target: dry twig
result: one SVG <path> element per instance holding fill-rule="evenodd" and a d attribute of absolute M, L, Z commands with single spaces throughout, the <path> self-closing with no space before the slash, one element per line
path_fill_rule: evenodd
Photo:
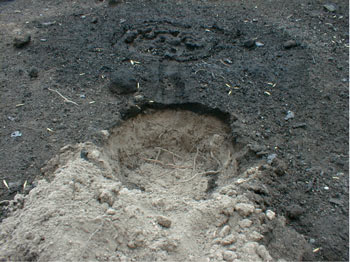
<path fill-rule="evenodd" d="M 57 93 L 60 97 L 64 99 L 65 102 L 74 104 L 78 106 L 79 106 L 77 103 L 71 100 L 70 100 L 62 95 L 59 91 L 48 88 L 49 91 Z"/>
<path fill-rule="evenodd" d="M 175 156 L 180 159 L 183 159 L 181 156 L 171 151 L 164 148 L 158 147 L 156 147 L 156 149 L 166 152 L 167 152 L 173 155 L 174 156 Z"/>
<path fill-rule="evenodd" d="M 220 172 L 221 172 L 220 168 L 219 170 L 215 170 L 217 171 L 213 170 L 204 172 L 195 174 L 195 175 L 188 179 L 187 180 L 179 181 L 180 183 L 184 183 L 188 182 L 192 180 L 198 176 L 207 175 L 214 175 L 219 173 Z"/>
<path fill-rule="evenodd" d="M 191 166 L 179 166 L 171 164 L 164 163 L 161 161 L 154 159 L 141 158 L 144 160 L 150 162 L 156 163 L 161 165 L 164 166 L 171 168 L 178 169 L 187 169 L 193 167 Z"/>

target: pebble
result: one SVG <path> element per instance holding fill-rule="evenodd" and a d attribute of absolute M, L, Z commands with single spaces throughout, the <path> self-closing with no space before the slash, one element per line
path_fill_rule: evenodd
<path fill-rule="evenodd" d="M 237 254 L 236 253 L 232 251 L 226 250 L 227 251 L 223 251 L 222 256 L 225 261 L 229 261 L 230 262 L 236 259 L 237 258 Z"/>
<path fill-rule="evenodd" d="M 112 206 L 114 202 L 114 199 L 110 191 L 108 191 L 104 189 L 102 191 L 101 189 L 98 199 L 102 205 L 102 203 L 106 203 L 110 206 Z"/>
<path fill-rule="evenodd" d="M 264 45 L 264 43 L 260 42 L 255 42 L 255 45 L 258 47 L 263 47 Z"/>
<path fill-rule="evenodd" d="M 270 164 L 274 161 L 273 160 L 277 157 L 277 154 L 271 154 L 269 155 L 268 155 L 267 159 L 267 163 Z"/>
<path fill-rule="evenodd" d="M 16 48 L 21 48 L 29 44 L 31 40 L 31 35 L 27 34 L 26 35 L 18 36 L 17 35 L 14 39 L 14 43 L 13 43 Z"/>
<path fill-rule="evenodd" d="M 249 204 L 241 203 L 237 203 L 239 204 L 236 204 L 235 208 L 241 216 L 248 216 L 253 213 L 255 209 L 253 205 Z"/>
<path fill-rule="evenodd" d="M 323 5 L 324 9 L 330 12 L 335 12 L 336 10 L 336 6 L 334 4 L 330 3 Z"/>
<path fill-rule="evenodd" d="M 137 102 L 142 102 L 144 100 L 144 96 L 142 95 L 135 95 L 134 97 L 134 101 Z"/>
<path fill-rule="evenodd" d="M 257 232 L 258 231 L 254 231 L 249 235 L 249 239 L 253 241 L 259 241 L 263 239 L 263 235 Z"/>
<path fill-rule="evenodd" d="M 269 220 L 273 220 L 274 219 L 276 215 L 274 214 L 276 213 L 270 210 L 267 210 L 266 212 L 266 216 Z"/>
<path fill-rule="evenodd" d="M 133 42 L 136 38 L 138 34 L 137 31 L 128 31 L 125 35 L 125 37 L 124 42 L 129 44 L 132 43 L 133 43 Z"/>
<path fill-rule="evenodd" d="M 286 49 L 290 49 L 295 47 L 298 46 L 297 42 L 294 40 L 289 40 L 283 43 L 283 47 Z"/>
<path fill-rule="evenodd" d="M 228 235 L 230 233 L 231 227 L 229 225 L 225 225 L 221 230 L 219 234 L 220 237 L 224 237 Z"/>
<path fill-rule="evenodd" d="M 157 223 L 163 227 L 168 228 L 170 228 L 171 224 L 172 224 L 172 222 L 169 218 L 162 216 L 157 216 L 156 221 L 157 219 Z"/>
<path fill-rule="evenodd" d="M 224 59 L 225 64 L 226 63 L 231 64 L 233 63 L 232 60 L 228 59 Z"/>
<path fill-rule="evenodd" d="M 21 137 L 22 135 L 23 134 L 19 131 L 13 131 L 15 132 L 11 133 L 11 137 L 15 138 L 16 137 Z"/>
<path fill-rule="evenodd" d="M 283 119 L 287 120 L 292 119 L 295 117 L 295 113 L 291 111 L 287 111 L 287 114 L 285 118 Z"/>
<path fill-rule="evenodd" d="M 112 208 L 108 208 L 110 209 L 107 209 L 106 213 L 109 215 L 113 215 L 116 214 L 116 210 Z"/>
<path fill-rule="evenodd" d="M 222 238 L 221 245 L 226 246 L 230 245 L 235 242 L 236 242 L 236 237 L 232 234 L 229 235 L 223 239 Z"/>
<path fill-rule="evenodd" d="M 126 94 L 133 93 L 137 91 L 137 82 L 134 75 L 130 70 L 124 69 L 117 70 L 119 71 L 113 73 L 110 80 L 109 90 L 113 93 L 120 94 Z"/>
<path fill-rule="evenodd" d="M 241 228 L 248 228 L 252 225 L 252 221 L 249 219 L 244 219 L 240 221 L 238 222 L 240 223 L 238 223 Z"/>

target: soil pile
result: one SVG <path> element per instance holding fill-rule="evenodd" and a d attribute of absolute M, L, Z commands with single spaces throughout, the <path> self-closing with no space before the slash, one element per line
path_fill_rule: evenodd
<path fill-rule="evenodd" d="M 268 165 L 247 166 L 242 160 L 247 154 L 246 148 L 233 144 L 228 127 L 212 116 L 199 115 L 186 111 L 165 110 L 140 116 L 129 120 L 109 133 L 103 130 L 105 145 L 100 147 L 87 143 L 62 148 L 60 154 L 51 160 L 43 170 L 46 174 L 46 180 L 40 180 L 37 186 L 26 196 L 18 194 L 8 207 L 11 215 L 0 224 L 0 252 L 2 260 L 69 261 L 93 260 L 108 261 L 272 261 L 273 257 L 268 250 L 269 245 L 276 259 L 301 260 L 309 248 L 303 237 L 285 227 L 284 219 L 253 200 L 252 192 L 266 193 L 267 189 L 261 184 L 260 177 L 267 175 Z M 277 236 L 293 240 L 293 246 L 284 246 Z M 288 250 L 287 255 L 275 252 L 277 248 Z M 270 236 L 267 243 L 264 234 Z"/>

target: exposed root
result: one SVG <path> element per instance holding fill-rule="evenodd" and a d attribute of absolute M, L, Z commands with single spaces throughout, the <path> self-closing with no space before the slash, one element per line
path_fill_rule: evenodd
<path fill-rule="evenodd" d="M 195 175 L 188 179 L 187 180 L 179 181 L 179 183 L 184 183 L 188 182 L 192 180 L 198 176 L 207 175 L 214 175 L 219 173 L 220 171 L 221 173 L 221 169 L 215 171 L 214 170 L 203 172 L 195 174 Z"/>
<path fill-rule="evenodd" d="M 192 168 L 192 166 L 179 166 L 172 164 L 162 163 L 164 162 L 154 159 L 141 158 L 144 160 L 150 162 L 156 163 L 166 167 L 177 169 L 185 169 Z"/>

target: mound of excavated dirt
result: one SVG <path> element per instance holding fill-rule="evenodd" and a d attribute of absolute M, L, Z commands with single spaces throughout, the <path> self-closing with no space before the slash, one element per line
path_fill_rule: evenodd
<path fill-rule="evenodd" d="M 212 116 L 200 115 L 187 111 L 166 110 L 155 112 L 149 112 L 129 120 L 111 132 L 103 131 L 105 142 L 103 147 L 98 147 L 90 142 L 62 148 L 59 155 L 52 159 L 43 170 L 46 174 L 46 180 L 40 180 L 37 185 L 27 196 L 17 195 L 7 208 L 11 214 L 0 224 L 0 260 L 60 261 L 102 260 L 109 261 L 269 261 L 276 259 L 300 260 L 309 248 L 304 238 L 286 227 L 283 218 L 254 201 L 251 191 L 263 193 L 267 190 L 260 182 L 260 177 L 267 175 L 268 165 L 248 165 L 242 160 L 247 153 L 247 148 L 233 144 L 228 127 Z"/>

